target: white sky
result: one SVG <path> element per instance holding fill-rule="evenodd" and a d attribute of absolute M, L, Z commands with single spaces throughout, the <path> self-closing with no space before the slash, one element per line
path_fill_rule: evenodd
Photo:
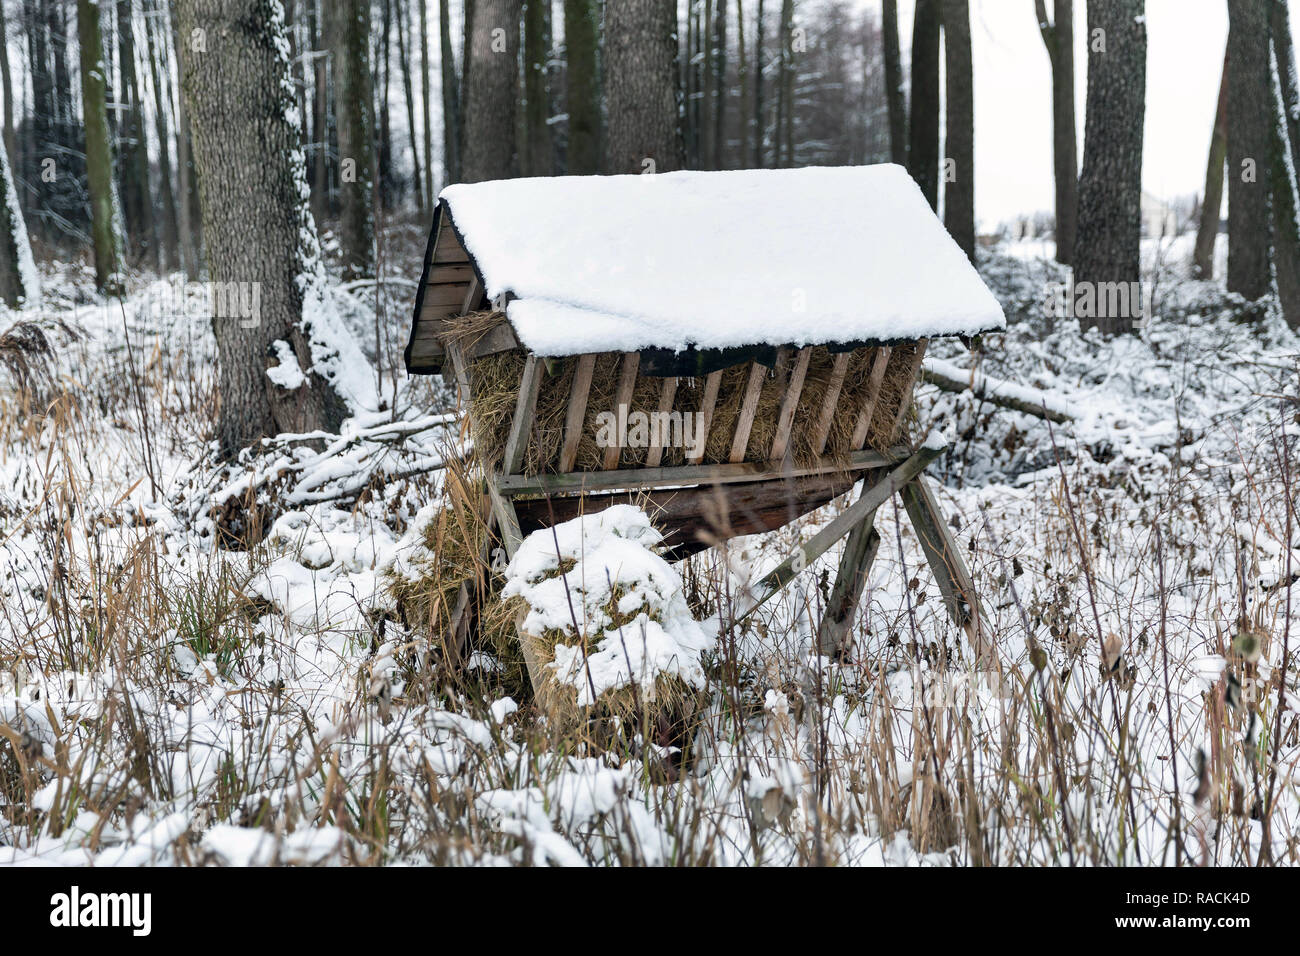
<path fill-rule="evenodd" d="M 971 0 L 976 150 L 976 216 L 982 223 L 991 224 L 1028 212 L 1053 209 L 1051 144 L 1050 64 L 1038 30 L 1032 0 Z M 1148 48 L 1143 190 L 1165 199 L 1202 191 L 1227 31 L 1226 4 L 1221 0 L 1146 0 Z M 1086 88 L 1086 0 L 1075 0 L 1076 84 L 1079 158 L 1082 163 Z M 914 0 L 899 0 L 900 38 L 906 59 L 909 49 Z M 866 0 L 866 5 L 879 7 L 877 0 Z"/>

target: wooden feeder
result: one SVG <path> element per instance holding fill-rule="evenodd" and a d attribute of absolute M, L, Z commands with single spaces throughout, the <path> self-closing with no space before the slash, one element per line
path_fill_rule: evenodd
<path fill-rule="evenodd" d="M 741 599 L 748 614 L 845 535 L 848 539 L 818 637 L 824 654 L 841 651 L 879 541 L 873 517 L 892 494 L 899 493 L 951 615 L 983 653 L 978 604 L 966 566 L 922 472 L 942 447 L 907 440 L 912 393 L 929 337 L 970 335 L 1004 327 L 1002 310 L 903 169 L 884 166 L 511 180 L 448 187 L 437 204 L 405 357 L 408 372 L 454 375 L 485 480 L 495 530 L 509 556 L 532 530 L 631 499 L 644 503 L 679 556 L 735 536 L 779 528 L 862 483 L 861 496 Z M 463 650 L 473 616 L 467 587 L 455 614 L 451 644 Z"/>

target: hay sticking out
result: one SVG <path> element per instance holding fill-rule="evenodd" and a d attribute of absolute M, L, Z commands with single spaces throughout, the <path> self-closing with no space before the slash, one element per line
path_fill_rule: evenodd
<path fill-rule="evenodd" d="M 526 354 L 519 348 L 471 361 L 469 371 L 475 448 L 487 468 L 499 468 L 513 417 Z M 577 363 L 577 356 L 548 360 L 522 469 L 527 475 L 558 471 L 566 417 Z M 617 393 L 624 353 L 597 353 L 578 445 L 575 471 L 598 471 L 604 468 L 605 450 L 598 443 L 602 413 L 618 414 Z M 797 465 L 809 466 L 820 458 L 812 440 L 830 384 L 836 355 L 824 346 L 813 347 L 792 430 L 790 452 Z M 864 347 L 852 351 L 824 452 L 831 460 L 847 463 L 858 413 L 868 399 L 876 348 Z M 766 370 L 743 461 L 768 462 L 797 351 L 784 348 L 775 368 Z M 746 361 L 724 370 L 705 446 L 704 463 L 728 463 L 752 364 Z M 881 451 L 898 440 L 893 428 L 900 401 L 910 385 L 913 343 L 894 347 L 880 389 L 867 442 Z M 450 334 L 458 344 L 470 345 L 504 319 L 500 313 L 475 313 L 453 321 Z M 641 374 L 637 377 L 627 413 L 657 413 L 665 379 Z M 671 412 L 693 417 L 701 411 L 705 378 L 679 378 Z M 644 466 L 649 448 L 636 446 L 621 449 L 619 468 Z M 686 463 L 687 451 L 680 443 L 665 446 L 660 463 L 665 468 Z"/>

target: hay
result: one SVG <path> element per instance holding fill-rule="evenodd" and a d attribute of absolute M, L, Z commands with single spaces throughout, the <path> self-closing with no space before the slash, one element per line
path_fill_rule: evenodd
<path fill-rule="evenodd" d="M 471 362 L 468 369 L 475 448 L 487 468 L 498 468 L 503 457 L 525 361 L 523 349 L 493 354 Z M 567 408 L 576 367 L 576 357 L 550 360 L 539 393 L 532 434 L 525 453 L 523 472 L 530 475 L 558 471 Z M 823 346 L 813 347 L 792 430 L 790 451 L 797 465 L 808 466 L 821 457 L 814 446 L 815 428 L 831 380 L 836 354 Z M 866 346 L 852 351 L 823 456 L 847 464 L 858 413 L 867 399 L 876 348 Z M 624 354 L 597 353 L 574 470 L 602 470 L 605 451 L 596 444 L 601 412 L 617 412 L 615 400 Z M 795 353 L 786 349 L 775 369 L 767 369 L 743 461 L 769 462 Z M 724 369 L 703 456 L 704 463 L 727 463 L 750 373 L 750 362 Z M 916 345 L 908 343 L 893 348 L 876 404 L 866 443 L 882 451 L 898 440 L 893 428 L 899 404 L 911 383 L 910 360 Z M 448 333 L 466 348 L 505 318 L 498 312 L 460 317 Z M 628 412 L 657 412 L 664 379 L 638 375 Z M 699 413 L 703 398 L 705 378 L 680 378 L 671 410 L 681 413 Z M 621 450 L 620 468 L 643 466 L 648 448 L 628 447 Z M 661 466 L 684 465 L 687 450 L 675 445 L 664 448 Z"/>

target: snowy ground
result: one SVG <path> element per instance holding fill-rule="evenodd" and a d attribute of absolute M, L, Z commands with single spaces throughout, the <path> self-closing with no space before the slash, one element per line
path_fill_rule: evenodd
<path fill-rule="evenodd" d="M 44 271 L 45 321 L 65 355 L 38 415 L 4 390 L 0 409 L 0 863 L 644 863 L 879 864 L 1277 862 L 1300 860 L 1300 731 L 1292 586 L 1300 569 L 1296 506 L 1300 339 L 1271 314 L 1246 324 L 1219 286 L 1185 280 L 1182 241 L 1146 249 L 1154 313 L 1139 336 L 1107 342 L 1041 315 L 1044 290 L 1061 272 L 1028 244 L 990 253 L 981 269 L 1008 312 L 1009 332 L 985 338 L 981 372 L 1058 395 L 1082 416 L 1062 426 L 926 386 L 917 398 L 926 421 L 960 440 L 931 468 L 984 602 L 1001 666 L 977 674 L 965 638 L 949 624 L 906 517 L 887 505 L 877 523 L 883 538 L 850 658 L 836 663 L 809 652 L 835 553 L 816 563 L 743 629 L 726 627 L 733 595 L 846 503 L 837 501 L 808 522 L 694 557 L 679 569 L 690 604 L 715 646 L 701 661 L 707 697 L 687 771 L 665 777 L 653 749 L 601 754 L 567 750 L 517 702 L 492 693 L 463 697 L 429 668 L 423 641 L 396 623 L 383 572 L 410 552 L 417 509 L 439 497 L 440 464 L 460 440 L 445 391 L 392 373 L 413 288 L 392 284 L 378 322 L 366 287 L 335 290 L 343 313 L 372 361 L 387 410 L 360 417 L 321 443 L 283 435 L 232 472 L 216 469 L 205 441 L 211 423 L 214 346 L 198 300 L 188 316 L 158 304 L 167 288 L 138 278 L 124 306 L 95 301 L 80 270 Z M 246 553 L 221 548 L 212 505 L 259 488 L 272 524 L 261 545 Z M 969 370 L 976 360 L 957 343 L 935 343 L 932 355 Z"/>

